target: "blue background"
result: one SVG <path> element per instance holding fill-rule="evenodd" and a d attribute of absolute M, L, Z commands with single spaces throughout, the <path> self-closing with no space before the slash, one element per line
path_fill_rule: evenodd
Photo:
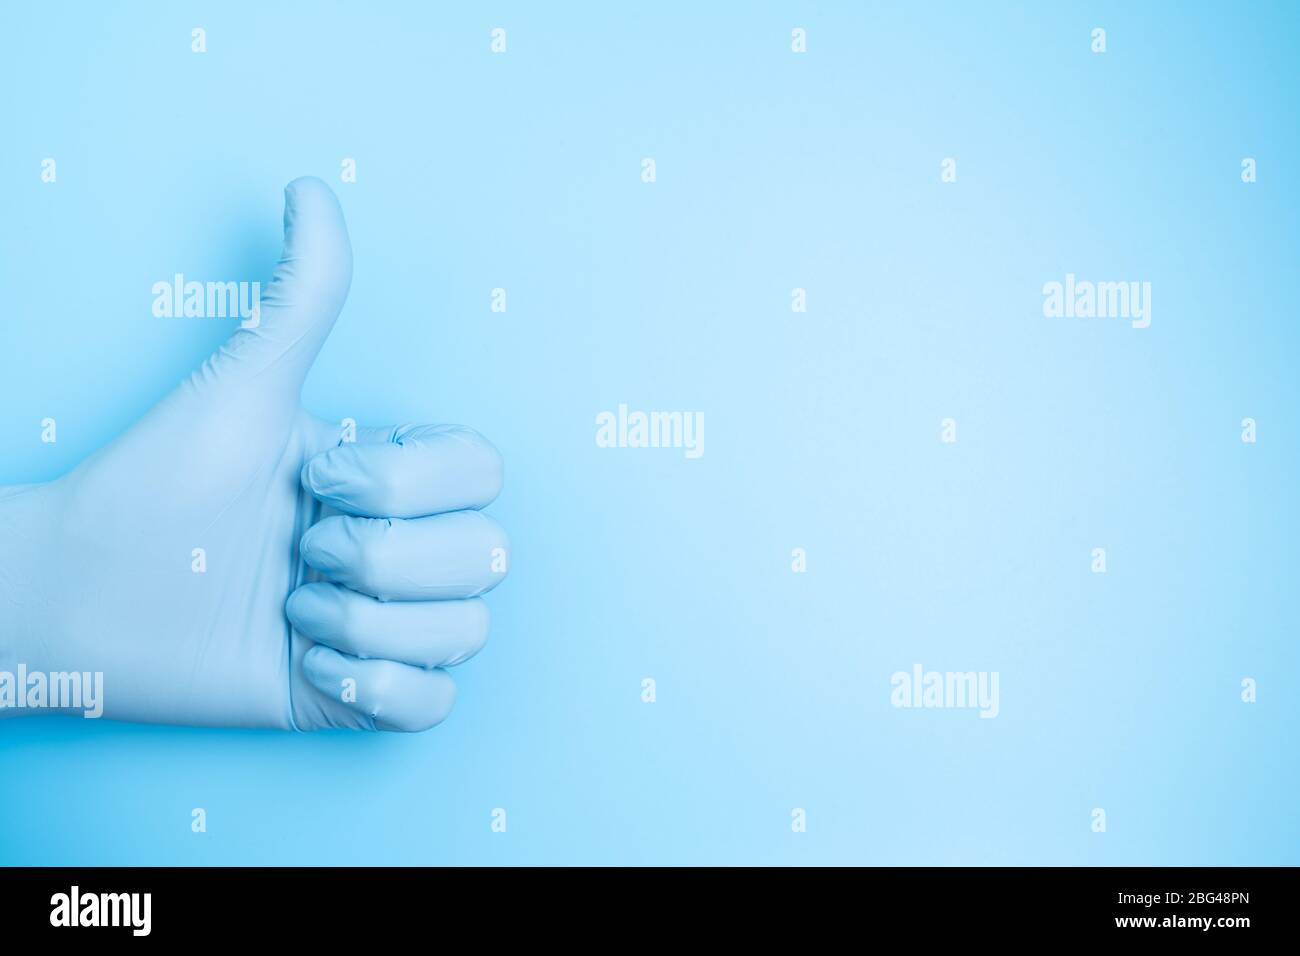
<path fill-rule="evenodd" d="M 0 482 L 51 480 L 128 426 L 235 328 L 233 320 L 155 320 L 150 285 L 179 271 L 194 279 L 268 279 L 280 246 L 281 186 L 302 173 L 332 182 L 348 215 L 357 266 L 349 304 L 306 385 L 305 405 L 333 420 L 466 422 L 491 437 L 507 458 L 507 490 L 492 510 L 513 536 L 511 578 L 491 596 L 494 636 L 481 656 L 456 670 L 460 701 L 444 726 L 419 736 L 211 731 L 39 718 L 0 724 L 0 862 L 29 864 L 514 863 L 1247 864 L 1300 862 L 1297 611 L 1297 19 L 1295 4 L 789 4 L 509 5 L 172 3 L 7 5 L 0 17 L 0 276 Z M 1151 281 L 1153 325 L 1043 318 L 1041 287 L 1070 271 L 1082 279 Z M 912 667 L 1000 672 L 1001 716 L 891 708 L 889 676 Z M 618 405 L 705 413 L 705 455 L 597 448 L 594 416 Z M 43 417 L 59 420 L 58 444 L 39 442 Z M 791 28 L 807 28 L 809 53 L 791 53 Z M 1090 573 L 1091 548 L 1107 548 L 1108 573 Z M 1258 680 L 1258 704 L 1241 703 L 1241 678 Z M 492 288 L 508 289 L 508 313 L 489 311 Z M 508 53 L 488 52 L 495 26 L 508 30 Z M 1092 27 L 1107 29 L 1108 52 L 1090 53 Z M 208 833 L 191 833 L 191 808 L 207 809 Z M 1259 421 L 1258 444 L 1239 440 L 1245 416 Z M 1258 159 L 1259 182 L 1241 183 L 1244 156 Z M 790 311 L 792 288 L 808 289 L 808 313 Z M 944 157 L 958 160 L 958 182 L 939 182 Z M 208 53 L 190 52 L 194 26 L 206 28 Z M 807 809 L 807 833 L 791 832 L 791 808 Z M 357 159 L 357 183 L 339 182 L 344 157 Z M 945 417 L 958 421 L 958 443 L 939 442 Z M 1092 808 L 1107 810 L 1107 833 L 1090 832 Z M 44 157 L 57 159 L 57 183 L 39 181 Z M 642 678 L 657 680 L 658 702 L 641 703 Z M 641 158 L 656 159 L 658 182 L 641 182 Z M 490 831 L 494 807 L 508 810 L 508 832 Z M 794 547 L 807 549 L 808 572 L 791 573 Z"/>

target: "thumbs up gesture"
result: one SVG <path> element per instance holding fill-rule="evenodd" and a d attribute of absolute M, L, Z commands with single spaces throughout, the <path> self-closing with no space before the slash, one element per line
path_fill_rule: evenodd
<path fill-rule="evenodd" d="M 444 720 L 454 701 L 454 685 L 446 669 L 471 657 L 487 639 L 488 611 L 480 596 L 500 582 L 508 565 L 508 542 L 500 526 L 480 511 L 502 488 L 502 461 L 497 451 L 476 432 L 457 426 L 424 425 L 343 429 L 302 409 L 302 381 L 344 306 L 352 275 L 352 254 L 342 211 L 328 185 L 305 177 L 286 187 L 283 253 L 254 323 L 245 322 L 223 346 L 129 430 L 54 483 L 0 489 L 0 672 L 102 674 L 102 713 L 110 719 L 194 725 L 312 729 L 424 730 Z M 0 694 L 0 718 L 43 711 L 15 707 Z"/>

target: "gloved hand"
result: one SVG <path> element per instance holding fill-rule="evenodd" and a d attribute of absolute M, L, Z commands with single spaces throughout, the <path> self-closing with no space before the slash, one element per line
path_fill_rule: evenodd
<path fill-rule="evenodd" d="M 489 616 L 480 595 L 505 576 L 507 542 L 501 527 L 477 510 L 494 500 L 502 484 L 502 462 L 496 450 L 475 432 L 452 425 L 358 429 L 353 443 L 339 426 L 314 417 L 299 404 L 302 382 L 344 304 L 352 275 L 352 253 L 341 209 L 331 190 L 319 179 L 303 178 L 286 187 L 284 251 L 272 282 L 262 296 L 259 325 L 243 328 L 127 432 L 54 483 L 0 489 L 0 673 L 102 672 L 104 717 L 171 724 L 316 729 L 424 730 L 443 720 L 452 705 L 455 687 L 444 668 L 467 660 L 485 641 Z M 0 716 L 50 712 L 9 707 Z"/>

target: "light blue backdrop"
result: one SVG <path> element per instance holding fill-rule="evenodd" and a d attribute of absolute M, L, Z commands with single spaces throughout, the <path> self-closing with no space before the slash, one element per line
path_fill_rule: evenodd
<path fill-rule="evenodd" d="M 437 863 L 1299 863 L 1298 767 L 1296 254 L 1300 9 L 1293 4 L 862 4 L 854 3 L 493 5 L 469 11 L 420 3 L 8 5 L 0 16 L 0 482 L 50 480 L 120 432 L 231 332 L 233 321 L 153 319 L 150 285 L 170 277 L 267 280 L 279 250 L 282 185 L 302 173 L 334 183 L 350 223 L 357 270 L 349 304 L 304 390 L 308 408 L 335 419 L 466 422 L 490 436 L 507 458 L 507 490 L 492 510 L 513 535 L 512 576 L 490 597 L 495 633 L 485 652 L 458 670 L 459 705 L 443 727 L 417 737 L 188 730 L 40 718 L 0 724 L 0 862 L 36 864 Z M 889 676 L 912 667 L 1000 672 L 1000 716 L 891 708 Z M 594 416 L 618 405 L 705 413 L 705 455 L 597 448 Z M 1065 276 L 1152 282 L 1152 325 L 1043 318 L 1041 287 Z M 43 417 L 58 418 L 58 444 L 39 442 Z M 491 28 L 506 28 L 507 53 L 489 52 Z M 1257 158 L 1258 183 L 1241 182 L 1241 158 Z M 1092 548 L 1107 549 L 1107 574 L 1090 573 Z M 1258 443 L 1240 441 L 1242 418 L 1258 420 Z M 1240 701 L 1242 678 L 1258 680 L 1258 703 Z M 207 809 L 208 833 L 191 833 L 193 807 Z M 508 290 L 508 312 L 489 311 L 494 287 Z M 791 52 L 792 28 L 807 29 L 808 53 Z M 191 53 L 191 28 L 205 28 L 208 52 Z M 945 157 L 957 159 L 957 183 L 939 182 Z M 808 312 L 790 311 L 794 287 L 807 289 Z M 57 159 L 57 182 L 40 182 L 43 158 Z M 793 548 L 807 550 L 807 573 L 791 573 Z M 1107 53 L 1089 50 L 1096 26 L 1107 29 Z M 642 158 L 656 159 L 657 182 L 641 182 Z M 345 157 L 357 160 L 357 182 L 339 181 Z M 791 832 L 794 807 L 807 810 L 807 833 Z M 496 807 L 508 810 L 507 833 L 489 828 Z M 641 702 L 644 677 L 657 681 L 657 703 Z M 959 441 L 938 440 L 950 416 Z"/>

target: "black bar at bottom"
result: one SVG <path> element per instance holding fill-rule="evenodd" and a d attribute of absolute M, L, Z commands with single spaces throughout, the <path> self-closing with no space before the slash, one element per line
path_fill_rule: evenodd
<path fill-rule="evenodd" d="M 0 868 L 0 929 L 8 943 L 37 936 L 51 941 L 76 933 L 78 943 L 141 939 L 208 943 L 281 939 L 334 946 L 377 942 L 455 922 L 494 941 L 514 931 L 542 942 L 555 932 L 613 940 L 675 931 L 731 935 L 734 940 L 847 932 L 860 939 L 868 931 L 923 928 L 925 939 L 1040 940 L 1106 937 L 1182 943 L 1196 937 L 1229 945 L 1239 940 L 1294 936 L 1296 869 L 1278 868 L 607 869 L 241 868 Z"/>

